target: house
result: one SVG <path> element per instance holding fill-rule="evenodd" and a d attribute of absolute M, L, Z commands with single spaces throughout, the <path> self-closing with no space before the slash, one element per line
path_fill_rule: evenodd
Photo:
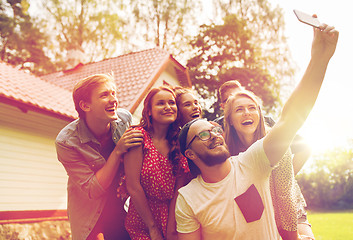
<path fill-rule="evenodd" d="M 57 159 L 54 142 L 57 134 L 63 127 L 77 117 L 72 98 L 72 89 L 77 81 L 87 76 L 98 73 L 112 73 L 117 81 L 119 106 L 126 109 L 133 113 L 134 123 L 137 123 L 141 115 L 143 100 L 150 88 L 164 84 L 181 85 L 191 87 L 188 71 L 169 54 L 165 50 L 157 48 L 128 54 L 98 62 L 85 64 L 80 63 L 71 69 L 39 77 L 17 69 L 0 60 L 0 166 L 0 224 L 33 222 L 47 220 L 56 220 L 67 219 L 66 212 L 66 192 L 67 176 L 63 167 Z"/>

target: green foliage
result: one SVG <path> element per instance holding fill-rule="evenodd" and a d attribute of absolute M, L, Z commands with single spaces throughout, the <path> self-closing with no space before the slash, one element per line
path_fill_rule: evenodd
<path fill-rule="evenodd" d="M 234 79 L 237 80 L 248 89 L 253 91 L 262 98 L 266 111 L 274 106 L 276 102 L 279 102 L 279 85 L 277 81 L 263 65 L 261 52 L 253 42 L 254 33 L 249 28 L 246 20 L 238 18 L 236 14 L 232 14 L 225 17 L 223 24 L 217 25 L 218 24 L 202 25 L 200 29 L 200 33 L 190 42 L 193 49 L 194 56 L 189 60 L 187 65 L 190 70 L 190 75 L 195 87 L 202 99 L 212 100 L 216 100 L 218 88 L 226 81 Z M 205 114 L 207 118 L 212 119 L 220 115 L 220 103 L 218 99 L 210 110 L 205 110 Z M 204 104 L 204 109 L 209 109 L 209 107 Z"/>
<path fill-rule="evenodd" d="M 128 4 L 134 16 L 130 16 L 130 30 L 129 35 L 134 37 L 130 38 L 130 43 L 143 42 L 144 46 L 153 47 L 158 46 L 162 48 L 167 49 L 175 56 L 182 58 L 186 50 L 189 36 L 191 36 L 191 28 L 195 28 L 202 0 L 195 0 L 191 1 L 185 0 L 181 1 L 169 0 L 129 0 Z"/>
<path fill-rule="evenodd" d="M 249 0 L 245 1 L 241 0 L 214 0 L 216 9 L 218 9 L 219 14 L 221 17 L 225 17 L 231 14 L 236 14 L 241 19 L 247 23 L 246 27 L 252 31 L 251 41 L 256 47 L 260 54 L 258 59 L 254 59 L 258 62 L 262 60 L 262 66 L 269 70 L 271 74 L 281 80 L 281 85 L 285 81 L 284 77 L 291 77 L 294 71 L 290 66 L 289 51 L 284 32 L 284 19 L 282 9 L 278 7 L 272 7 L 268 0 Z"/>
<path fill-rule="evenodd" d="M 0 56 L 1 60 L 13 65 L 18 66 L 22 69 L 27 69 L 36 74 L 46 73 L 48 71 L 52 71 L 55 69 L 53 63 L 52 65 L 44 50 L 47 44 L 49 38 L 40 28 L 37 20 L 29 16 L 28 11 L 29 5 L 26 0 L 7 0 L 7 3 L 1 2 L 0 9 L 0 32 L 1 36 L 0 47 Z"/>
<path fill-rule="evenodd" d="M 43 0 L 42 3 L 48 14 L 44 15 L 48 20 L 49 24 L 47 29 L 52 36 L 56 36 L 56 45 L 52 47 L 56 52 L 54 51 L 56 64 L 58 64 L 65 68 L 67 50 L 80 50 L 85 54 L 82 60 L 87 62 L 96 61 L 111 57 L 116 55 L 116 51 L 119 45 L 117 44 L 122 38 L 123 27 L 126 22 L 118 15 L 123 11 L 123 6 L 118 0 L 114 1 L 84 0 L 74 0 L 70 1 L 64 0 Z"/>
<path fill-rule="evenodd" d="M 317 155 L 313 156 L 313 165 L 310 169 L 310 171 L 305 171 L 297 177 L 298 182 L 300 187 L 309 207 L 313 208 L 336 209 L 353 208 L 353 149 L 343 149 L 337 148 L 326 152 L 321 155 Z"/>

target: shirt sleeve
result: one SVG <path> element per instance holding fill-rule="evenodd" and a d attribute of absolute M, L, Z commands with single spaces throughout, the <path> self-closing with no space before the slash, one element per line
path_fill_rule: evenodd
<path fill-rule="evenodd" d="M 63 165 L 71 181 L 78 185 L 81 190 L 86 193 L 88 198 L 93 199 L 101 198 L 100 197 L 107 192 L 100 184 L 97 179 L 94 171 L 96 167 L 97 172 L 102 165 L 102 161 L 105 161 L 103 157 L 98 157 L 94 158 L 89 161 L 85 161 L 84 158 L 77 150 L 74 146 L 69 146 L 63 142 L 56 141 L 56 147 L 58 159 Z"/>
<path fill-rule="evenodd" d="M 274 207 L 277 226 L 287 231 L 297 231 L 297 199 L 295 193 L 295 182 L 293 170 L 292 159 L 292 155 L 289 149 L 279 162 L 276 168 L 274 168 L 270 177 L 270 184 L 271 194 L 273 202 Z"/>
<path fill-rule="evenodd" d="M 177 232 L 182 233 L 190 233 L 195 231 L 199 229 L 200 228 L 200 224 L 196 218 L 193 211 L 190 206 L 186 201 L 183 196 L 179 193 L 178 197 L 177 198 L 175 210 L 175 216 L 177 224 Z"/>
<path fill-rule="evenodd" d="M 262 176 L 267 177 L 269 176 L 273 168 L 272 166 L 271 168 L 270 162 L 267 157 L 264 150 L 263 145 L 263 138 L 252 144 L 245 152 L 239 154 L 238 159 L 242 167 L 250 169 L 249 173 L 254 175 L 258 177 Z"/>

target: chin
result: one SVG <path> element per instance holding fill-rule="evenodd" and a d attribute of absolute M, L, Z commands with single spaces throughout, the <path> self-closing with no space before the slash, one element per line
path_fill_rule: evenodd
<path fill-rule="evenodd" d="M 220 164 L 221 164 L 227 160 L 230 156 L 230 154 L 227 148 L 223 146 L 222 145 L 222 150 L 218 151 L 213 154 L 200 153 L 199 155 L 200 159 L 204 159 L 202 161 L 208 166 L 214 166 Z"/>
<path fill-rule="evenodd" d="M 113 121 L 118 119 L 118 117 L 115 113 L 115 115 L 109 117 L 110 120 Z"/>

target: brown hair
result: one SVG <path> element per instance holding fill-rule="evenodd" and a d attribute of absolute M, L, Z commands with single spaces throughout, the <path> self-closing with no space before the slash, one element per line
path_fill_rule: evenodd
<path fill-rule="evenodd" d="M 173 88 L 174 94 L 175 92 L 176 97 L 175 97 L 177 105 L 180 101 L 180 97 L 184 94 L 189 93 L 194 94 L 193 90 L 191 89 L 179 86 L 174 86 Z"/>
<path fill-rule="evenodd" d="M 178 116 L 177 120 L 180 124 L 180 127 L 182 127 L 182 115 L 181 115 L 179 110 L 180 108 L 180 100 L 182 96 L 183 95 L 188 93 L 194 95 L 194 96 L 196 95 L 194 91 L 192 89 L 179 86 L 176 86 L 172 88 L 175 93 L 176 97 L 176 102 L 178 109 Z M 200 110 L 202 111 L 202 109 Z M 202 112 L 200 113 L 202 114 Z"/>
<path fill-rule="evenodd" d="M 229 80 L 221 85 L 219 89 L 219 96 L 222 104 L 223 103 L 228 100 L 226 99 L 225 98 L 225 93 L 230 89 L 235 89 L 240 88 L 241 90 L 245 90 L 244 89 L 240 83 L 236 80 Z"/>
<path fill-rule="evenodd" d="M 180 150 L 178 139 L 179 130 L 179 126 L 178 119 L 169 125 L 166 137 L 168 141 L 170 149 L 168 156 L 168 159 L 170 159 L 173 165 L 173 173 L 176 174 L 178 169 L 181 155 Z M 142 117 L 138 126 L 143 127 L 147 132 L 152 133 L 153 129 L 153 125 L 152 118 L 149 113 L 151 112 L 152 108 L 152 104 L 151 104 L 153 96 L 157 94 L 158 92 L 163 91 L 167 91 L 171 93 L 175 98 L 176 96 L 173 90 L 169 86 L 163 86 L 152 88 L 147 95 L 144 101 L 144 107 L 142 111 Z"/>
<path fill-rule="evenodd" d="M 75 84 L 73 91 L 73 99 L 75 106 L 75 108 L 78 113 L 80 118 L 85 118 L 85 113 L 80 107 L 80 103 L 81 101 L 90 102 L 91 100 L 92 91 L 98 86 L 101 84 L 106 83 L 110 83 L 116 86 L 113 76 L 109 74 L 97 74 L 86 77 Z"/>
<path fill-rule="evenodd" d="M 231 95 L 228 99 L 225 106 L 225 119 L 224 123 L 225 135 L 225 140 L 228 147 L 231 155 L 237 155 L 244 150 L 245 146 L 241 142 L 237 133 L 233 126 L 231 125 L 231 121 L 230 117 L 232 112 L 234 109 L 234 104 L 235 100 L 239 97 L 246 97 L 252 100 L 256 104 L 259 115 L 259 122 L 254 134 L 255 136 L 255 140 L 258 140 L 262 138 L 266 135 L 266 128 L 263 114 L 262 113 L 262 102 L 260 98 L 256 96 L 253 92 L 247 90 L 243 90 L 233 95 Z"/>

